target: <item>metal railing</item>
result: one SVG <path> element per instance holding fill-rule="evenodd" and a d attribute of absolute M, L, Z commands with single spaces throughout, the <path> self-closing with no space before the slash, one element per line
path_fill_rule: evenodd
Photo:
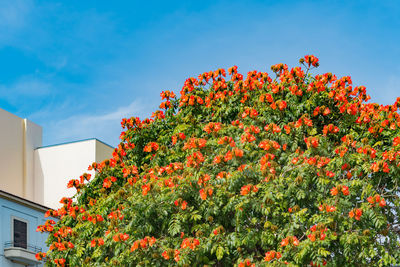
<path fill-rule="evenodd" d="M 21 243 L 9 241 L 4 243 L 4 248 L 12 248 L 14 247 L 19 248 L 23 248 L 33 252 L 37 253 L 42 251 L 42 249 L 43 248 L 39 247 L 29 244 L 25 243 Z"/>

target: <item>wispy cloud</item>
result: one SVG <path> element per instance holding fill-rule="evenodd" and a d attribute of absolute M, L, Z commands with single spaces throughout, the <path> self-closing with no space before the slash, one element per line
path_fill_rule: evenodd
<path fill-rule="evenodd" d="M 2 27 L 6 26 L 9 28 L 21 28 L 25 24 L 27 16 L 33 6 L 33 2 L 28 0 L 4 0 L 0 2 L 0 26 Z"/>
<path fill-rule="evenodd" d="M 119 137 L 116 133 L 121 132 L 120 122 L 122 118 L 136 116 L 142 117 L 148 113 L 146 106 L 141 103 L 140 100 L 136 100 L 129 104 L 130 105 L 120 107 L 115 110 L 111 110 L 102 114 L 94 114 L 90 113 L 88 114 L 74 115 L 62 120 L 50 122 L 44 129 L 45 140 L 48 135 L 52 143 L 59 143 L 69 141 L 96 137 L 112 145 L 116 145 Z"/>
<path fill-rule="evenodd" d="M 7 42 L 18 34 L 18 31 L 24 28 L 28 20 L 30 14 L 34 6 L 32 1 L 28 0 L 24 1 L 25 0 L 2 0 L 0 3 L 0 46 Z"/>
<path fill-rule="evenodd" d="M 15 82 L 9 85 L 4 85 L 0 84 L 0 96 L 4 99 L 8 100 L 9 102 L 13 104 L 17 102 L 19 98 L 23 97 L 26 98 L 38 98 L 43 97 L 51 93 L 54 89 L 51 83 L 47 82 L 44 80 L 34 76 L 29 75 L 20 78 Z"/>

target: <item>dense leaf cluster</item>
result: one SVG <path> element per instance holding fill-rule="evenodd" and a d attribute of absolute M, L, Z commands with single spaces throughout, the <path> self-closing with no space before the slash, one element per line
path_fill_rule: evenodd
<path fill-rule="evenodd" d="M 57 222 L 50 221 L 38 229 L 51 232 L 48 241 L 51 248 L 46 257 L 48 264 L 63 266 L 109 265 L 126 266 L 262 266 L 266 265 L 321 266 L 374 266 L 400 263 L 398 215 L 399 211 L 400 117 L 397 111 L 400 99 L 388 107 L 368 102 L 369 98 L 364 87 L 354 87 L 350 77 L 338 78 L 330 73 L 312 76 L 307 72 L 318 65 L 318 58 L 307 56 L 299 61 L 303 67 L 288 68 L 284 63 L 270 67 L 276 76 L 273 80 L 266 72 L 252 71 L 244 78 L 235 67 L 229 69 L 229 81 L 223 69 L 205 73 L 186 80 L 178 99 L 173 92 L 162 92 L 161 111 L 154 112 L 152 119 L 141 120 L 137 118 L 123 119 L 121 141 L 111 159 L 91 166 L 98 174 L 92 179 L 86 174 L 68 184 L 78 190 L 74 200 L 63 198 L 64 208 L 47 213 L 61 219 Z"/>

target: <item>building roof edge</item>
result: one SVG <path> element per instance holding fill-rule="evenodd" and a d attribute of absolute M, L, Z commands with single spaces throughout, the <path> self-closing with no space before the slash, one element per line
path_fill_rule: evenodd
<path fill-rule="evenodd" d="M 33 208 L 40 211 L 45 212 L 51 208 L 48 207 L 35 202 L 29 200 L 18 196 L 7 192 L 2 190 L 0 190 L 0 198 L 2 198 L 13 201 L 28 207 Z"/>
<path fill-rule="evenodd" d="M 89 138 L 87 139 L 77 140 L 73 141 L 65 142 L 62 143 L 49 145 L 43 146 L 36 148 L 37 149 L 47 148 L 57 146 L 66 145 L 76 143 L 88 141 L 97 141 L 113 149 L 114 149 L 114 147 L 96 138 Z"/>

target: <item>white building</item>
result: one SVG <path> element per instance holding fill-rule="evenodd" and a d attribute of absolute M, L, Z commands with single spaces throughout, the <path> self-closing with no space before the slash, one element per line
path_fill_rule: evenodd
<path fill-rule="evenodd" d="M 7 192 L 34 202 L 54 209 L 60 207 L 59 200 L 64 196 L 70 197 L 75 193 L 75 189 L 67 189 L 67 184 L 70 179 L 77 179 L 85 172 L 93 174 L 95 173 L 87 171 L 88 166 L 95 162 L 100 162 L 107 158 L 111 158 L 113 149 L 112 147 L 96 139 L 91 139 L 56 145 L 42 147 L 42 127 L 28 120 L 16 116 L 0 108 L 0 190 Z"/>

